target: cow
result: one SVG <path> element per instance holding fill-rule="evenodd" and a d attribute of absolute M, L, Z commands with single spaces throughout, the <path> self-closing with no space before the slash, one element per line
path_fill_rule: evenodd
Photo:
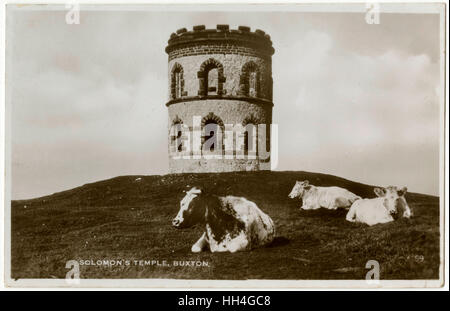
<path fill-rule="evenodd" d="M 361 198 L 346 189 L 338 187 L 321 187 L 310 185 L 308 180 L 303 181 L 297 181 L 289 195 L 288 195 L 290 199 L 298 198 L 302 199 L 302 204 L 301 208 L 305 210 L 313 210 L 321 208 L 327 208 L 325 209 L 335 210 L 339 208 L 344 208 L 349 209 L 352 203 Z"/>
<path fill-rule="evenodd" d="M 186 228 L 194 226 L 196 224 L 201 224 L 205 226 L 205 230 L 199 240 L 192 246 L 191 251 L 195 253 L 200 252 L 209 246 L 210 252 L 229 252 L 233 253 L 237 251 L 248 250 L 266 245 L 272 242 L 275 236 L 275 228 L 272 219 L 258 208 L 256 204 L 242 197 L 230 196 L 218 196 L 206 193 L 201 188 L 193 187 L 186 194 L 180 203 L 180 208 L 178 213 L 172 221 L 172 225 L 176 228 Z"/>
<path fill-rule="evenodd" d="M 377 224 L 390 222 L 402 217 L 409 218 L 413 215 L 408 205 L 404 196 L 407 191 L 406 186 L 399 190 L 394 186 L 390 186 L 385 188 L 375 188 L 374 191 L 378 198 L 368 199 L 362 199 L 355 202 L 352 205 L 346 216 L 346 220 L 352 222 L 359 222 L 364 223 L 370 226 Z"/>

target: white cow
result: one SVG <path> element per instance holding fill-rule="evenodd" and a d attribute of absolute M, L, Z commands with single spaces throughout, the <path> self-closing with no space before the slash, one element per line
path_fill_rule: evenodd
<path fill-rule="evenodd" d="M 228 196 L 223 197 L 202 193 L 201 189 L 194 187 L 186 193 L 180 204 L 180 209 L 177 215 L 172 221 L 172 225 L 177 228 L 185 228 L 190 227 L 196 224 L 205 224 L 205 231 L 200 238 L 191 248 L 191 252 L 200 252 L 208 245 L 211 252 L 234 252 L 243 250 L 247 250 L 269 244 L 275 238 L 275 228 L 272 219 L 258 208 L 256 204 L 242 197 Z"/>
<path fill-rule="evenodd" d="M 395 186 L 391 186 L 384 188 L 375 188 L 374 192 L 379 197 L 371 199 L 364 199 L 354 202 L 346 216 L 346 220 L 353 222 L 358 222 L 365 223 L 371 226 L 377 224 L 391 222 L 401 217 L 410 218 L 412 215 L 411 211 L 404 197 L 407 191 L 406 186 L 399 190 Z"/>
<path fill-rule="evenodd" d="M 352 204 L 352 203 L 361 198 L 346 189 L 338 187 L 321 187 L 310 185 L 308 180 L 303 181 L 297 181 L 291 192 L 288 196 L 292 199 L 297 197 L 302 199 L 303 203 L 301 208 L 305 210 L 311 210 L 323 208 L 334 210 L 341 208 L 349 208 Z"/>

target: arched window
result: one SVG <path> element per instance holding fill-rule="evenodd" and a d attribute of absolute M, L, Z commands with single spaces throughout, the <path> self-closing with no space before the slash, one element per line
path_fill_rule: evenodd
<path fill-rule="evenodd" d="M 256 145 L 254 139 L 254 138 L 256 135 L 256 130 L 257 132 L 255 125 L 252 124 L 248 124 L 244 132 L 244 154 L 247 155 L 249 154 L 249 150 L 252 151 L 256 151 Z"/>
<path fill-rule="evenodd" d="M 258 126 L 259 122 L 257 118 L 252 115 L 251 116 L 246 118 L 243 122 L 244 142 L 243 149 L 244 147 L 244 155 L 248 156 L 249 155 L 256 156 L 258 152 Z"/>
<path fill-rule="evenodd" d="M 202 152 L 222 154 L 224 149 L 223 146 L 223 133 L 224 125 L 221 119 L 215 115 L 211 111 L 207 116 L 203 118 L 201 123 L 203 132 L 202 139 Z"/>
<path fill-rule="evenodd" d="M 249 77 L 249 87 L 248 96 L 253 97 L 257 97 L 258 95 L 258 75 L 256 71 L 252 71 L 248 73 Z"/>
<path fill-rule="evenodd" d="M 215 59 L 211 58 L 202 63 L 197 74 L 199 81 L 199 88 L 198 95 L 202 96 L 211 95 L 221 95 L 225 93 L 225 90 L 223 90 L 223 83 L 225 82 L 225 78 L 223 74 L 223 65 Z"/>
<path fill-rule="evenodd" d="M 212 152 L 219 148 L 218 143 L 218 139 L 219 125 L 213 120 L 209 120 L 205 123 L 204 130 L 204 143 L 209 145 L 207 146 L 206 147 L 206 151 L 210 151 Z"/>
<path fill-rule="evenodd" d="M 183 141 L 183 123 L 181 119 L 180 120 L 178 116 L 176 116 L 172 123 L 171 131 L 170 135 L 171 139 L 171 146 L 173 151 L 176 152 L 181 152 L 184 150 Z"/>
<path fill-rule="evenodd" d="M 256 63 L 252 61 L 248 62 L 242 67 L 240 81 L 240 95 L 252 97 L 260 97 L 260 76 L 259 69 Z"/>
<path fill-rule="evenodd" d="M 183 151 L 183 145 L 182 136 L 183 132 L 182 131 L 181 124 L 176 124 L 176 135 L 177 151 L 179 152 Z"/>
<path fill-rule="evenodd" d="M 208 72 L 207 74 L 208 78 L 208 90 L 207 94 L 210 95 L 212 95 L 217 94 L 218 86 L 218 69 L 216 68 L 211 68 Z"/>
<path fill-rule="evenodd" d="M 180 64 L 176 63 L 175 63 L 172 69 L 171 76 L 171 98 L 173 99 L 180 98 L 185 95 L 184 94 L 184 83 L 183 72 L 183 68 Z"/>

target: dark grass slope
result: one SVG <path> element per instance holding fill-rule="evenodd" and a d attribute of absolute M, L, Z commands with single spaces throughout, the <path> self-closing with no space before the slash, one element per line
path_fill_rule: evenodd
<path fill-rule="evenodd" d="M 372 259 L 380 261 L 381 279 L 439 279 L 439 201 L 437 197 L 408 193 L 406 198 L 416 217 L 370 227 L 345 221 L 345 211 L 330 211 L 326 210 L 304 211 L 299 209 L 300 202 L 288 199 L 288 195 L 296 180 L 308 179 L 314 185 L 328 186 L 333 185 L 344 187 L 363 197 L 374 197 L 373 187 L 329 175 L 303 172 L 238 172 L 215 174 L 190 174 L 155 176 L 125 176 L 85 185 L 74 189 L 35 199 L 12 202 L 12 278 L 63 278 L 68 270 L 64 267 L 67 260 L 100 260 L 104 259 L 145 260 L 166 260 L 171 266 L 141 266 L 132 264 L 119 266 L 81 266 L 81 278 L 168 278 L 191 279 L 364 279 L 366 274 L 365 263 Z M 171 225 L 171 221 L 178 211 L 182 190 L 198 184 L 213 193 L 243 196 L 253 201 L 274 220 L 277 231 L 277 239 L 268 247 L 240 253 L 190 253 L 190 247 L 201 235 L 201 227 L 176 231 Z M 188 266 L 174 266 L 172 261 L 198 261 L 207 262 L 209 266 L 194 267 Z"/>

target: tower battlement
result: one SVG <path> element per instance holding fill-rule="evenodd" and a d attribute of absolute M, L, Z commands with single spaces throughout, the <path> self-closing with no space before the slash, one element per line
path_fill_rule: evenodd
<path fill-rule="evenodd" d="M 185 28 L 178 29 L 176 32 L 171 34 L 166 50 L 170 57 L 171 53 L 177 49 L 204 44 L 215 44 L 219 45 L 224 44 L 219 52 L 230 52 L 228 45 L 245 46 L 251 47 L 257 50 L 261 54 L 265 54 L 269 56 L 273 55 L 275 51 L 272 46 L 272 42 L 269 35 L 264 32 L 263 30 L 257 29 L 252 33 L 250 27 L 244 26 L 239 26 L 238 29 L 230 29 L 229 25 L 225 25 L 217 25 L 216 29 L 206 29 L 204 25 L 193 26 L 193 30 L 189 31 Z M 196 53 L 200 51 L 192 51 Z"/>

